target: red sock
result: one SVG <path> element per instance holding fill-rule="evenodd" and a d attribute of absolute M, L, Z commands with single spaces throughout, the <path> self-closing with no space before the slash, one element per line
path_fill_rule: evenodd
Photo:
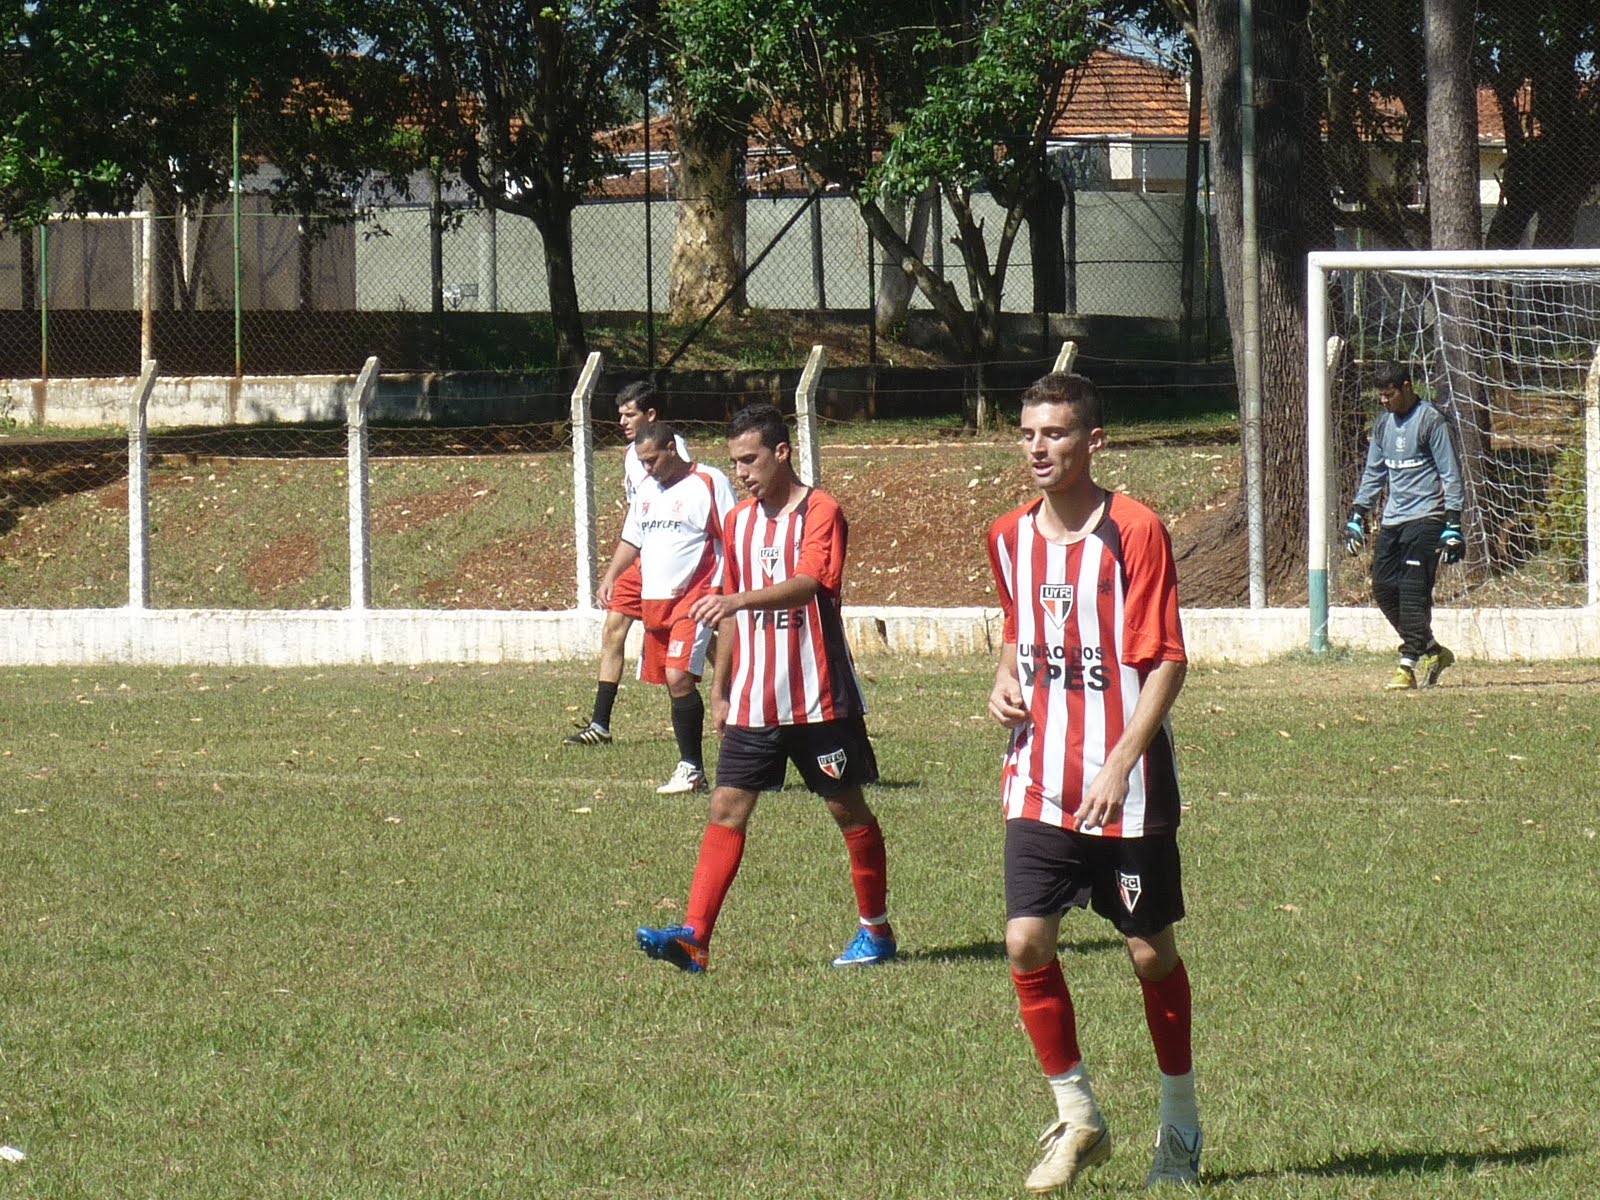
<path fill-rule="evenodd" d="M 685 923 L 691 928 L 702 945 L 708 944 L 723 903 L 739 869 L 746 840 L 744 832 L 711 822 L 706 828 L 688 899 Z"/>
<path fill-rule="evenodd" d="M 1174 971 L 1160 982 L 1141 981 L 1147 1022 L 1160 1070 L 1165 1075 L 1185 1075 L 1192 1069 L 1191 1031 L 1191 989 L 1185 966 L 1181 960 Z"/>
<path fill-rule="evenodd" d="M 1022 1021 L 1046 1075 L 1055 1076 L 1068 1072 L 1081 1061 L 1073 1004 L 1058 958 L 1045 966 L 1029 972 L 1011 971 L 1019 1001 Z"/>
<path fill-rule="evenodd" d="M 850 861 L 852 881 L 858 904 L 858 911 L 863 923 L 880 922 L 872 926 L 874 932 L 890 937 L 892 930 L 884 919 L 887 915 L 887 879 L 885 846 L 879 824 L 875 821 L 843 833 Z"/>

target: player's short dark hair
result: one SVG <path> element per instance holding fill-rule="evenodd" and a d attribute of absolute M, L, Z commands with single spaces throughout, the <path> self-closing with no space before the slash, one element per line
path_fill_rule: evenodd
<path fill-rule="evenodd" d="M 645 423 L 638 430 L 634 440 L 635 446 L 647 446 L 659 448 L 675 447 L 677 434 L 672 424 L 664 419 Z"/>
<path fill-rule="evenodd" d="M 1374 383 L 1379 389 L 1398 388 L 1412 380 L 1410 367 L 1399 362 L 1390 361 L 1379 365 L 1374 372 Z"/>
<path fill-rule="evenodd" d="M 1088 430 L 1103 428 L 1104 420 L 1102 398 L 1095 384 L 1086 377 L 1078 374 L 1052 373 L 1037 380 L 1024 391 L 1021 401 L 1022 407 L 1046 404 L 1062 404 L 1072 409 Z"/>
<path fill-rule="evenodd" d="M 617 395 L 615 401 L 618 411 L 630 405 L 636 405 L 640 412 L 648 412 L 653 409 L 659 411 L 661 407 L 660 394 L 650 381 L 640 380 L 626 385 Z"/>
<path fill-rule="evenodd" d="M 776 406 L 769 403 L 757 403 L 740 410 L 728 422 L 726 436 L 729 441 L 751 432 L 758 432 L 763 446 L 774 451 L 781 443 L 793 443 L 788 424 Z"/>

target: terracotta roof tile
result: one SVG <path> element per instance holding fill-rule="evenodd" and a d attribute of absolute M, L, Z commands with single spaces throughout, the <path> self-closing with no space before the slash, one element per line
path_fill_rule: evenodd
<path fill-rule="evenodd" d="M 1189 103 L 1187 75 L 1180 71 L 1139 57 L 1098 49 L 1073 73 L 1068 83 L 1070 91 L 1051 129 L 1055 138 L 1103 137 L 1116 135 L 1149 138 L 1183 138 L 1187 135 Z M 1202 111 L 1202 136 L 1209 135 L 1209 125 Z"/>

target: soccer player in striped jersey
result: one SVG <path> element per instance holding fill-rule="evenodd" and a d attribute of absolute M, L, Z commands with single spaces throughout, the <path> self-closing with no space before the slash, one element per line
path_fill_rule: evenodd
<path fill-rule="evenodd" d="M 624 666 L 626 637 L 633 623 L 643 618 L 637 561 L 617 578 L 608 600 L 601 603 L 607 612 L 602 629 L 595 701 L 590 718 L 578 725 L 578 730 L 563 739 L 563 744 L 581 746 L 603 745 L 612 743 L 612 714 Z M 639 488 L 654 485 L 639 458 L 634 442 L 640 427 L 658 420 L 660 396 L 649 381 L 637 381 L 624 387 L 616 397 L 618 420 L 627 442 L 624 458 L 624 502 L 630 505 Z M 682 436 L 674 438 L 677 455 L 687 463 L 693 458 Z"/>
<path fill-rule="evenodd" d="M 721 593 L 699 599 L 691 610 L 702 623 L 720 630 L 712 697 L 714 723 L 722 742 L 707 822 L 682 925 L 637 930 L 638 945 L 647 954 L 691 972 L 705 970 L 712 932 L 742 860 L 748 825 L 760 792 L 781 786 L 792 761 L 811 791 L 823 798 L 846 843 L 859 920 L 855 935 L 832 963 L 836 968 L 877 964 L 892 960 L 898 947 L 888 918 L 886 853 L 879 824 L 861 790 L 877 778 L 877 765 L 864 723 L 865 704 L 844 636 L 840 599 L 849 527 L 834 497 L 803 482 L 792 468 L 789 429 L 776 408 L 763 403 L 738 412 L 728 426 L 729 449 L 739 483 L 751 494 L 726 519 L 728 568 Z"/>
<path fill-rule="evenodd" d="M 1162 1081 L 1157 1146 L 1148 1184 L 1197 1180 L 1201 1139 L 1192 1068 L 1190 987 L 1172 927 L 1184 914 L 1178 847 L 1179 796 L 1168 714 L 1187 673 L 1170 539 L 1159 518 L 1144 504 L 1101 488 L 1091 476 L 1091 457 L 1105 445 L 1100 395 L 1082 376 L 1053 374 L 1034 383 L 1023 395 L 1020 425 L 1022 452 L 1039 496 L 993 523 L 987 540 L 1005 628 L 989 709 L 1011 733 L 1000 782 L 1006 825 L 1007 952 L 1021 1017 L 1057 1102 L 1057 1115 L 1040 1140 L 1044 1152 L 1025 1184 L 1036 1193 L 1070 1184 L 1081 1169 L 1106 1162 L 1112 1146 L 1079 1048 L 1073 1003 L 1056 951 L 1064 910 L 1089 905 L 1122 933 L 1143 994 L 1145 1015 Z"/>
<path fill-rule="evenodd" d="M 704 704 L 698 689 L 711 632 L 690 615 L 695 600 L 720 588 L 724 571 L 723 520 L 735 504 L 730 484 L 722 471 L 683 460 L 676 451 L 677 435 L 665 421 L 641 425 L 633 444 L 652 484 L 636 489 L 615 553 L 598 590 L 602 604 L 610 603 L 618 581 L 635 562 L 639 565 L 642 618 L 645 632 L 640 678 L 646 682 L 666 685 L 671 699 L 672 724 L 680 759 L 670 779 L 656 790 L 663 795 L 707 790 L 703 761 Z"/>

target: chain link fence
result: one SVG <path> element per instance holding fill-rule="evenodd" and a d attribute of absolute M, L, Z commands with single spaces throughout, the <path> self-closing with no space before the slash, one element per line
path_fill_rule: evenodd
<path fill-rule="evenodd" d="M 375 353 L 389 370 L 506 370 L 551 363 L 554 345 L 544 243 L 530 219 L 480 207 L 459 182 L 428 175 L 368 182 L 300 212 L 267 147 L 254 149 L 246 130 L 235 187 L 161 207 L 149 201 L 133 212 L 66 218 L 0 233 L 0 378 L 31 379 L 132 376 L 153 357 L 167 374 L 230 376 L 349 372 Z M 1225 339 L 1220 287 L 1207 211 L 1199 211 L 1191 274 L 1196 298 L 1185 310 L 1182 182 L 1150 176 L 1150 149 L 1119 177 L 1074 166 L 1057 235 L 1066 272 L 1066 311 L 1191 322 L 1202 352 Z M 756 264 L 744 285 L 744 299 L 754 309 L 863 312 L 873 305 L 884 268 L 853 199 L 822 194 L 805 220 L 806 191 L 761 177 L 744 200 L 743 261 Z M 606 186 L 572 215 L 572 254 L 579 303 L 589 329 L 637 329 L 649 315 L 664 326 L 670 299 L 679 189 L 673 155 L 657 152 Z M 1003 300 L 1007 313 L 1036 310 L 1027 231 L 1013 247 Z M 927 242 L 934 267 L 967 295 L 960 258 L 944 251 L 954 219 L 936 210 Z M 991 199 L 979 195 L 973 203 L 992 243 L 1004 216 Z M 1111 161 L 1109 148 L 1070 160 Z M 910 310 L 927 310 L 926 301 L 913 294 Z"/>

